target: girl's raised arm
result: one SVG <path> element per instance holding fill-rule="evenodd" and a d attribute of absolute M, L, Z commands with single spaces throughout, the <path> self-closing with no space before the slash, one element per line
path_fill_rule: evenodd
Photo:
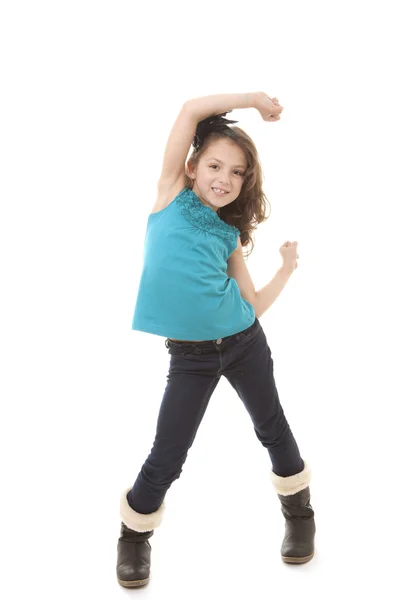
<path fill-rule="evenodd" d="M 256 102 L 258 94 L 257 92 L 253 93 L 216 94 L 192 99 L 186 102 L 185 104 L 196 117 L 200 121 L 212 115 L 221 114 L 235 109 L 244 108 L 258 108 Z"/>
<path fill-rule="evenodd" d="M 184 175 L 186 161 L 196 130 L 199 121 L 188 103 L 184 103 L 169 135 L 164 154 L 161 174 L 158 183 L 159 188 L 173 186 L 178 179 Z"/>

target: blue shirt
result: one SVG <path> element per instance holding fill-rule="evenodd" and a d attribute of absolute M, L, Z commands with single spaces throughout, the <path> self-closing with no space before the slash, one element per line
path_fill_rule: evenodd
<path fill-rule="evenodd" d="M 148 216 L 144 248 L 144 259 L 132 324 L 132 329 L 166 337 L 183 340 L 214 340 L 240 332 L 254 323 L 256 315 L 253 306 L 241 296 L 236 279 L 227 276 L 227 259 L 236 248 L 240 230 L 224 222 L 211 207 L 205 205 L 191 189 L 185 187 L 167 207 Z"/>

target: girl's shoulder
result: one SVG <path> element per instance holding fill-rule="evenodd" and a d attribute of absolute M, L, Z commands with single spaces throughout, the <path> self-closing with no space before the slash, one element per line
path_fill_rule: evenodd
<path fill-rule="evenodd" d="M 155 203 L 150 214 L 152 214 L 160 211 L 167 207 L 182 190 L 185 186 L 185 175 L 183 174 L 177 181 L 172 184 L 169 182 L 164 182 L 160 180 L 158 183 L 157 194 L 157 198 Z"/>

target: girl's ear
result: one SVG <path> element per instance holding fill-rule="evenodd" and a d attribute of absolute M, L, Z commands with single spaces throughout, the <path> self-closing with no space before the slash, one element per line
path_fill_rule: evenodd
<path fill-rule="evenodd" d="M 196 169 L 192 164 L 191 160 L 189 158 L 187 165 L 187 175 L 191 178 L 193 178 L 196 174 Z"/>

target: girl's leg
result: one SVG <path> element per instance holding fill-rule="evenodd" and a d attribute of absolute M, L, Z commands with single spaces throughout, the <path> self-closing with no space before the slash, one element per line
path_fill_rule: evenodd
<path fill-rule="evenodd" d="M 179 478 L 189 449 L 192 445 L 211 396 L 221 377 L 217 373 L 219 366 L 218 356 L 213 360 L 209 357 L 205 362 L 203 357 L 193 354 L 186 355 L 179 350 L 170 349 L 171 358 L 167 384 L 160 408 L 153 447 L 142 467 L 133 487 L 127 494 L 128 504 L 138 513 L 149 514 L 157 510 L 161 505 L 168 489 L 175 479 Z M 212 368 L 209 367 L 212 360 Z"/>
<path fill-rule="evenodd" d="M 247 410 L 252 420 L 255 432 L 262 445 L 267 448 L 271 459 L 273 473 L 282 477 L 287 477 L 301 472 L 304 468 L 304 462 L 281 405 L 273 374 L 273 359 L 262 327 L 258 324 L 249 336 L 240 339 L 230 351 L 232 359 L 222 374 L 226 377 L 241 399 Z"/>

